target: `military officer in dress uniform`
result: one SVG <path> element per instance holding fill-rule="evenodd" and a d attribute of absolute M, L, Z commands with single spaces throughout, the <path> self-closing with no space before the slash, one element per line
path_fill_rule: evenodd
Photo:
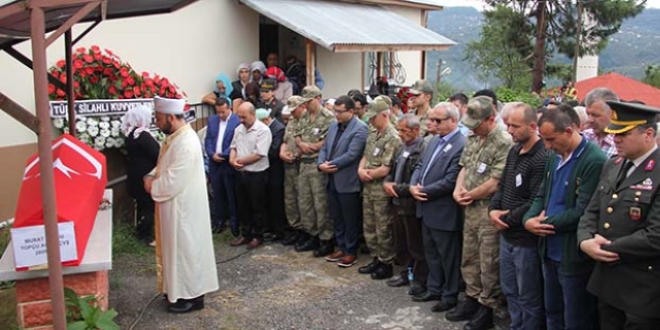
<path fill-rule="evenodd" d="M 607 101 L 611 109 L 611 122 L 604 131 L 613 134 L 618 156 L 608 161 L 604 166 L 599 185 L 579 223 L 577 239 L 580 249 L 598 262 L 588 284 L 588 290 L 599 298 L 600 323 L 603 330 L 616 329 L 660 329 L 660 198 L 657 193 L 660 183 L 660 153 L 655 141 L 658 109 L 639 104 Z"/>
<path fill-rule="evenodd" d="M 260 85 L 261 101 L 254 106 L 257 108 L 262 108 L 270 111 L 272 117 L 276 119 L 281 123 L 284 123 L 282 116 L 282 111 L 284 107 L 284 104 L 275 98 L 275 94 L 274 91 L 278 83 L 273 79 L 264 79 Z"/>

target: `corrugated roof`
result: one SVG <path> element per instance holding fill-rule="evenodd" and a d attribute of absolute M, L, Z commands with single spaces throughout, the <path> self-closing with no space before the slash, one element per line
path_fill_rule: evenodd
<path fill-rule="evenodd" d="M 29 6 L 30 8 L 29 0 L 0 0 L 0 36 L 0 47 L 7 44 L 13 43 L 30 37 L 31 31 Z M 123 18 L 130 17 L 165 13 L 169 13 L 198 0 L 105 0 L 106 6 L 106 19 Z M 44 10 L 46 21 L 46 30 L 51 31 L 56 29 L 60 26 L 88 2 L 79 2 L 75 4 L 63 4 L 58 1 L 53 1 L 53 4 Z M 98 21 L 101 17 L 101 10 L 102 6 L 98 6 L 95 10 L 89 13 L 82 21 Z M 20 10 L 10 11 L 11 8 L 16 8 L 21 5 Z M 5 15 L 8 11 L 11 14 Z"/>
<path fill-rule="evenodd" d="M 416 50 L 445 50 L 448 46 L 456 45 L 454 41 L 421 26 L 399 15 L 380 6 L 316 0 L 239 0 L 244 4 L 256 11 L 299 34 L 332 51 L 339 52 Z"/>

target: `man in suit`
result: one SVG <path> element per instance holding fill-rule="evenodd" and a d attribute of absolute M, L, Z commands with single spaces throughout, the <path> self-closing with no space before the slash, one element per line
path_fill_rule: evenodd
<path fill-rule="evenodd" d="M 269 242 L 276 241 L 283 238 L 284 229 L 287 225 L 284 206 L 284 165 L 282 161 L 279 157 L 279 152 L 283 141 L 285 130 L 285 126 L 273 117 L 273 111 L 262 109 L 256 109 L 256 115 L 259 120 L 268 126 L 271 132 L 272 140 L 268 153 L 269 163 L 268 169 L 266 170 L 269 177 L 268 186 L 268 217 L 266 229 L 267 231 L 264 235 L 264 241 Z"/>
<path fill-rule="evenodd" d="M 430 133 L 435 135 L 430 140 L 422 155 L 421 161 L 416 168 L 410 182 L 410 193 L 417 201 L 416 215 L 422 221 L 422 240 L 429 271 L 426 291 L 414 296 L 413 301 L 424 301 L 439 300 L 431 311 L 438 312 L 449 310 L 458 304 L 462 239 L 462 210 L 452 196 L 457 178 L 461 168 L 459 162 L 467 139 L 457 127 L 461 114 L 456 106 L 448 102 L 441 102 L 428 113 L 428 117 Z"/>
<path fill-rule="evenodd" d="M 420 120 L 413 114 L 406 114 L 396 123 L 399 136 L 403 143 L 393 159 L 392 170 L 385 179 L 383 187 L 387 195 L 392 198 L 392 211 L 395 215 L 393 226 L 394 245 L 399 264 L 404 267 L 400 275 L 387 281 L 387 286 L 396 287 L 410 285 L 409 294 L 413 295 L 422 293 L 425 289 L 428 272 L 428 266 L 425 260 L 421 236 L 421 223 L 416 216 L 416 203 L 409 190 L 411 177 L 415 168 L 419 162 L 426 143 L 419 133 L 420 127 Z M 413 281 L 409 280 L 408 268 L 412 268 Z"/>
<path fill-rule="evenodd" d="M 606 134 L 614 134 L 614 140 L 619 157 L 609 160 L 605 165 L 596 191 L 579 223 L 577 237 L 579 248 L 597 262 L 588 284 L 587 289 L 599 298 L 600 324 L 602 330 L 619 329 L 660 329 L 660 251 L 660 199 L 657 194 L 660 183 L 660 152 L 655 142 L 657 117 L 660 110 L 639 104 L 607 101 L 611 111 L 611 121 L 605 129 Z"/>
<path fill-rule="evenodd" d="M 361 185 L 357 172 L 358 165 L 364 150 L 368 133 L 367 126 L 355 116 L 355 102 L 349 97 L 344 95 L 335 100 L 334 111 L 337 121 L 332 123 L 329 128 L 328 134 L 321 149 L 317 160 L 319 170 L 328 174 L 328 182 L 327 186 L 330 217 L 334 224 L 335 236 L 339 250 L 325 257 L 328 262 L 337 262 L 339 267 L 345 268 L 353 266 L 357 261 L 358 238 L 360 229 L 361 200 L 360 195 Z M 322 251 L 322 253 L 328 254 L 333 251 Z"/>
<path fill-rule="evenodd" d="M 206 137 L 205 138 L 205 151 L 209 159 L 209 173 L 213 195 L 213 201 L 215 210 L 215 214 L 218 218 L 212 219 L 213 231 L 220 232 L 225 228 L 227 218 L 233 235 L 238 237 L 239 231 L 236 213 L 235 178 L 236 173 L 234 168 L 230 166 L 229 161 L 230 145 L 233 138 L 235 128 L 240 124 L 238 117 L 232 113 L 228 100 L 225 98 L 216 98 L 216 115 L 211 116 L 208 121 Z"/>

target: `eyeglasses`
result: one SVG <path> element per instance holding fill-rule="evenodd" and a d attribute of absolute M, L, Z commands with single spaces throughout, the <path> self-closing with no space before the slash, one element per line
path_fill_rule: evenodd
<path fill-rule="evenodd" d="M 450 117 L 440 118 L 432 118 L 430 117 L 427 119 L 437 124 L 439 124 L 443 121 L 450 119 Z"/>
<path fill-rule="evenodd" d="M 347 112 L 351 110 L 351 109 L 338 110 L 336 109 L 334 110 L 335 114 L 342 114 Z"/>

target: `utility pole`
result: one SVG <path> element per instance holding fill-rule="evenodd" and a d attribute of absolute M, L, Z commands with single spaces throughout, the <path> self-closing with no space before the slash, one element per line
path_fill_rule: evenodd
<path fill-rule="evenodd" d="M 573 84 L 577 83 L 578 67 L 579 60 L 580 54 L 580 48 L 582 28 L 583 5 L 581 0 L 576 0 L 577 4 L 577 20 L 576 35 L 575 48 L 574 63 L 573 80 Z"/>
<path fill-rule="evenodd" d="M 438 60 L 436 75 L 436 90 L 438 90 L 440 86 L 441 72 L 442 65 L 443 61 L 440 57 Z"/>

